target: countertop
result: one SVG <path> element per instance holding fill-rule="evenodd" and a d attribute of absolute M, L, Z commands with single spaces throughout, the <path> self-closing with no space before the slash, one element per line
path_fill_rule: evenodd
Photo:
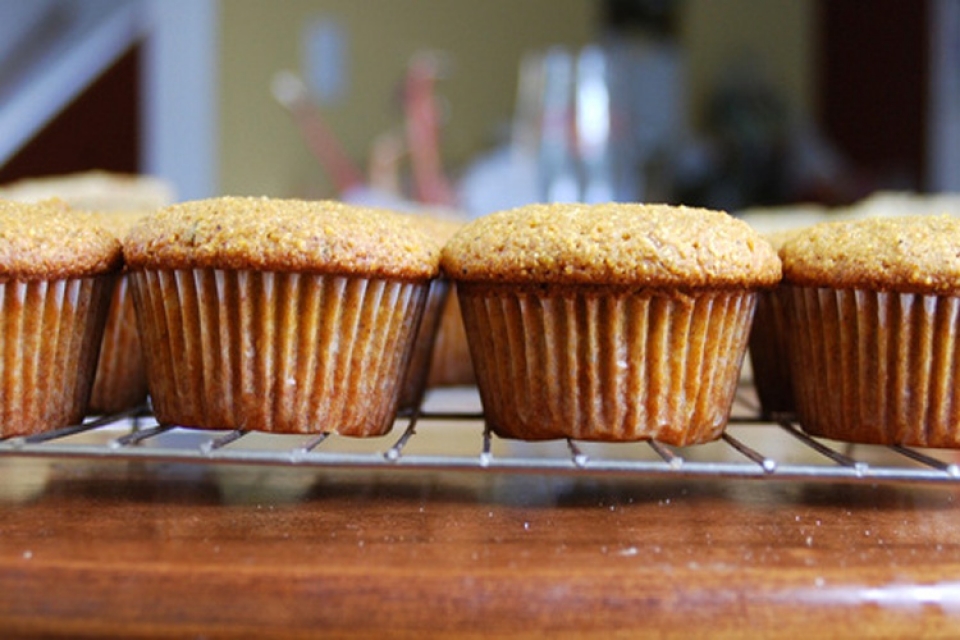
<path fill-rule="evenodd" d="M 433 470 L 355 469 L 1 456 L 0 466 L 0 637 L 423 637 L 445 635 L 460 637 L 747 637 L 956 637 L 960 624 L 960 484 L 882 483 Z"/>

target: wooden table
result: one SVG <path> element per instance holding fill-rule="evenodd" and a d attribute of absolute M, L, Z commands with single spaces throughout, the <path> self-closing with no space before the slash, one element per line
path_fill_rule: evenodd
<path fill-rule="evenodd" d="M 960 488 L 945 486 L 713 479 L 661 479 L 580 475 L 394 470 L 343 470 L 0 456 L 0 637 L 357 637 L 636 636 L 643 632 L 658 637 L 956 637 L 960 631 Z"/>

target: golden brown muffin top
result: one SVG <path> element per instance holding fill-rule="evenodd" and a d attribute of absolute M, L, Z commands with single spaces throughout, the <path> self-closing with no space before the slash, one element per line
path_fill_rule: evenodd
<path fill-rule="evenodd" d="M 121 241 L 137 222 L 148 215 L 150 211 L 97 211 L 93 213 L 104 227 L 115 235 Z"/>
<path fill-rule="evenodd" d="M 763 239 L 767 241 L 775 251 L 779 252 L 780 249 L 787 241 L 795 236 L 803 230 L 802 228 L 795 228 L 791 229 L 784 229 L 762 234 Z"/>
<path fill-rule="evenodd" d="M 0 185 L 0 198 L 22 201 L 37 201 L 53 198 L 64 200 L 72 209 L 87 211 L 152 210 L 171 203 L 174 199 L 173 186 L 163 179 L 141 174 L 128 174 L 96 170 L 65 174 L 35 176 Z"/>
<path fill-rule="evenodd" d="M 468 223 L 446 245 L 442 254 L 442 268 L 454 280 L 518 283 L 597 284 L 686 288 L 775 285 L 780 279 L 780 262 L 774 250 L 750 226 L 720 211 L 655 204 L 537 204 L 491 214 Z"/>
<path fill-rule="evenodd" d="M 467 221 L 458 218 L 435 215 L 430 213 L 416 213 L 414 214 L 408 214 L 411 221 L 416 226 L 432 238 L 442 246 L 460 230 Z"/>
<path fill-rule="evenodd" d="M 960 292 L 960 219 L 949 215 L 874 218 L 817 224 L 798 233 L 784 244 L 780 251 L 784 267 L 784 280 L 801 286 L 818 286 L 846 289 L 864 289 L 929 294 L 955 294 Z"/>
<path fill-rule="evenodd" d="M 49 280 L 90 276 L 117 270 L 123 265 L 120 244 L 114 235 L 104 228 L 95 215 L 73 211 L 62 201 L 56 200 L 28 203 L 0 200 L 0 280 Z"/>
<path fill-rule="evenodd" d="M 178 269 L 193 268 L 242 269 L 420 279 L 437 275 L 440 246 L 401 215 L 383 210 L 354 206 L 338 202 L 246 197 L 221 197 L 176 204 L 157 210 L 137 223 L 124 239 L 124 254 L 130 268 Z"/>

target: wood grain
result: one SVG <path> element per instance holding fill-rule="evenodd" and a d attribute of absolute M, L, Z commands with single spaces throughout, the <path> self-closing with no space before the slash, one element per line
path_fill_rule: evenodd
<path fill-rule="evenodd" d="M 922 486 L 876 486 L 721 480 L 707 482 L 471 473 L 374 472 L 5 458 L 0 461 L 0 629 L 2 637 L 313 637 L 319 634 L 344 637 L 635 636 L 644 632 L 659 637 L 829 636 L 885 637 L 954 636 L 960 615 L 960 514 L 956 508 L 957 490 Z"/>

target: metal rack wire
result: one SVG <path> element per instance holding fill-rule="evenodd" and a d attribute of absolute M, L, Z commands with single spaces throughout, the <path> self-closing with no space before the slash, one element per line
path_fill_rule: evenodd
<path fill-rule="evenodd" d="M 362 441 L 324 433 L 311 436 L 265 434 L 249 431 L 212 432 L 157 424 L 150 414 L 138 411 L 88 420 L 81 424 L 48 433 L 0 440 L 0 456 L 28 456 L 219 464 L 283 465 L 335 468 L 591 474 L 648 477 L 702 477 L 808 481 L 960 483 L 960 465 L 950 460 L 951 452 L 934 452 L 897 446 L 847 445 L 808 437 L 789 417 L 766 422 L 756 417 L 756 407 L 740 397 L 726 432 L 718 442 L 679 449 L 656 442 L 609 444 L 573 441 L 527 443 L 500 439 L 485 428 L 480 411 L 424 408 L 399 419 L 391 435 Z"/>

